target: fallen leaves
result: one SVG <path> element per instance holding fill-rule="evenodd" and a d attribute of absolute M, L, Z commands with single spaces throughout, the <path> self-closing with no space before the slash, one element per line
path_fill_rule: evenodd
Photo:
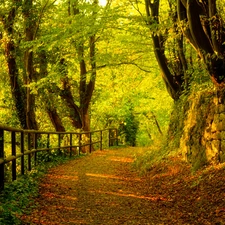
<path fill-rule="evenodd" d="M 157 165 L 143 177 L 138 176 L 138 175 L 131 166 L 132 158 L 130 154 L 130 149 L 120 149 L 110 150 L 102 152 L 97 151 L 92 154 L 77 160 L 68 162 L 49 171 L 40 185 L 40 196 L 36 201 L 39 206 L 33 211 L 31 215 L 23 216 L 24 224 L 113 224 L 144 224 L 183 224 L 201 224 L 205 225 L 212 224 L 225 224 L 225 171 L 222 166 L 200 171 L 194 175 L 191 175 L 189 165 L 176 158 L 162 162 Z M 131 151 L 135 151 L 134 147 Z"/>

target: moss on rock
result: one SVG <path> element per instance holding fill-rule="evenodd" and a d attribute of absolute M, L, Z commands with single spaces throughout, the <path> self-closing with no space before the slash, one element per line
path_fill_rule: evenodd
<path fill-rule="evenodd" d="M 176 148 L 180 150 L 187 161 L 191 163 L 194 170 L 196 170 L 207 164 L 225 162 L 225 105 L 224 101 L 225 97 L 225 90 L 218 91 L 200 90 L 202 91 L 191 93 L 190 95 L 182 97 L 180 100 L 175 103 L 174 110 L 171 117 L 171 123 L 169 127 L 169 137 L 168 139 L 170 148 Z"/>

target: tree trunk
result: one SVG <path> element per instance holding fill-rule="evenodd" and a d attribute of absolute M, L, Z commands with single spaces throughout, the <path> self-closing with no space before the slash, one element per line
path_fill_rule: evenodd
<path fill-rule="evenodd" d="M 63 80 L 62 78 L 63 84 L 63 90 L 60 95 L 66 101 L 67 105 L 71 110 L 70 118 L 72 119 L 73 124 L 76 128 L 80 128 L 84 131 L 90 131 L 90 125 L 89 108 L 94 89 L 95 85 L 96 75 L 96 70 L 95 47 L 95 34 L 89 36 L 89 57 L 91 69 L 91 74 L 89 82 L 87 80 L 87 70 L 86 63 L 84 58 L 85 52 L 85 43 L 82 38 L 82 40 L 77 40 L 76 44 L 76 48 L 80 67 L 80 74 L 79 97 L 79 107 L 75 104 L 70 87 L 69 81 L 67 75 L 65 61 L 61 59 L 62 74 L 64 71 Z M 80 13 L 78 6 L 78 0 L 73 3 L 69 2 L 68 9 L 68 13 L 72 20 L 72 15 L 74 16 Z M 90 137 L 87 134 L 84 138 L 85 143 L 89 142 Z M 82 148 L 82 152 L 87 152 L 88 146 Z M 96 13 L 95 11 L 92 12 L 93 18 L 94 23 L 95 21 L 95 17 Z M 97 0 L 94 0 L 93 5 L 98 4 Z"/>
<path fill-rule="evenodd" d="M 45 92 L 43 92 L 39 95 L 44 95 L 42 99 L 44 101 L 45 109 L 50 119 L 50 120 L 56 131 L 63 132 L 65 132 L 66 131 L 64 126 L 55 106 L 54 105 L 53 101 L 51 98 L 52 93 L 48 90 L 48 95 L 45 94 Z M 39 77 L 40 79 L 46 77 L 48 73 L 48 71 L 47 67 L 48 61 L 45 50 L 42 50 L 39 54 L 39 58 L 40 70 Z"/>
<path fill-rule="evenodd" d="M 82 129 L 85 133 L 85 131 L 89 132 L 90 130 L 90 117 L 88 113 L 88 111 L 84 110 L 87 112 L 82 112 L 82 117 L 83 125 Z M 89 143 L 90 141 L 90 134 L 87 134 L 83 135 L 83 137 L 82 141 L 85 143 Z M 81 148 L 81 150 L 84 154 L 85 153 L 90 151 L 90 147 L 89 146 L 85 146 Z M 93 146 L 91 146 L 91 151 L 93 150 Z"/>
<path fill-rule="evenodd" d="M 224 44 L 225 40 L 225 35 L 224 31 L 225 27 L 222 19 L 217 12 L 216 0 L 203 1 L 191 0 L 177 0 L 177 4 L 178 16 L 179 20 L 186 22 L 190 29 L 183 29 L 184 34 L 186 37 L 195 48 L 195 49 L 204 62 L 206 66 L 209 73 L 211 79 L 218 89 L 225 88 L 225 56 L 224 54 L 225 48 Z"/>
<path fill-rule="evenodd" d="M 46 110 L 51 121 L 56 131 L 60 132 L 64 132 L 66 131 L 63 125 L 60 117 L 55 108 L 54 109 L 52 108 L 46 107 Z"/>
<path fill-rule="evenodd" d="M 205 52 L 212 54 L 213 54 L 213 51 L 212 46 L 208 38 L 203 29 L 200 19 L 199 13 L 197 5 L 196 0 L 188 0 L 187 3 L 187 17 L 189 24 L 190 31 L 192 36 L 195 43 L 197 43 L 198 48 Z"/>
<path fill-rule="evenodd" d="M 176 52 L 175 50 L 176 58 L 177 56 L 180 60 L 175 63 L 180 65 L 174 65 L 174 63 L 170 63 L 170 69 L 168 64 L 169 60 L 166 58 L 165 53 L 165 49 L 166 33 L 166 29 L 163 35 L 158 29 L 157 31 L 156 31 L 151 32 L 153 33 L 151 37 L 153 41 L 154 52 L 159 66 L 162 73 L 162 77 L 166 85 L 168 92 L 170 95 L 174 100 L 178 100 L 180 96 L 183 89 L 183 83 L 185 79 L 187 80 L 186 72 L 187 68 L 187 64 L 185 60 L 184 59 L 184 54 L 181 53 L 183 50 L 182 46 L 181 41 L 183 41 L 182 39 L 177 41 L 178 46 L 179 50 Z M 147 18 L 147 22 L 149 26 L 150 30 L 152 30 L 151 27 L 152 23 L 153 25 L 153 29 L 156 29 L 155 24 L 159 25 L 159 7 L 160 1 L 158 0 L 154 0 L 152 4 L 150 0 L 145 0 L 145 5 Z M 174 24 L 176 24 L 177 19 L 178 18 L 173 16 L 173 21 L 175 18 Z M 175 31 L 178 28 L 174 27 Z M 173 73 L 170 71 L 174 71 Z"/>
<path fill-rule="evenodd" d="M 26 75 L 26 86 L 27 84 L 26 92 L 27 98 L 26 96 L 27 103 L 26 116 L 28 129 L 33 129 L 38 130 L 38 126 L 36 121 L 35 108 L 35 97 L 31 92 L 30 88 L 29 87 L 30 83 L 34 80 L 34 72 L 33 57 L 33 53 L 31 49 L 27 49 L 24 54 L 24 60 Z M 28 43 L 29 42 L 34 40 L 35 22 L 33 11 L 34 10 L 33 5 L 33 0 L 27 0 L 24 2 L 23 9 L 23 13 L 25 21 L 25 39 Z"/>
<path fill-rule="evenodd" d="M 73 97 L 71 90 L 71 88 L 68 77 L 68 73 L 66 64 L 64 59 L 61 59 L 60 62 L 60 71 L 63 78 L 61 79 L 63 84 L 63 89 L 59 91 L 60 93 L 61 98 L 66 102 L 67 106 L 69 109 L 69 117 L 71 121 L 74 128 L 78 129 L 82 128 L 83 124 L 82 118 L 81 114 L 80 109 L 76 104 Z"/>
<path fill-rule="evenodd" d="M 26 119 L 26 101 L 25 92 L 19 79 L 19 72 L 16 61 L 16 47 L 14 41 L 15 36 L 14 35 L 14 20 L 16 16 L 16 13 L 17 9 L 14 5 L 7 16 L 3 16 L 2 19 L 4 25 L 4 29 L 8 37 L 8 41 L 5 45 L 5 55 L 7 63 L 10 83 L 13 100 L 15 105 L 19 121 L 20 121 L 21 126 L 23 129 L 27 129 L 28 127 Z M 19 3 L 17 3 L 18 7 Z"/>
<path fill-rule="evenodd" d="M 26 109 L 26 117 L 27 125 L 28 129 L 31 129 L 38 130 L 38 126 L 36 121 L 35 106 L 35 98 L 34 94 L 31 94 L 31 91 L 29 87 L 27 87 L 26 90 L 26 102 L 27 100 Z M 27 74 L 26 85 L 29 85 L 33 80 L 33 53 L 28 50 L 25 53 L 25 57 L 24 57 L 26 73 Z"/>

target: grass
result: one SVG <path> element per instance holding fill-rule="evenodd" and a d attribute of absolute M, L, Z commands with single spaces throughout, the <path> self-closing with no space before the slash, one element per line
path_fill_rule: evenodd
<path fill-rule="evenodd" d="M 153 168 L 154 165 L 166 160 L 169 156 L 173 156 L 175 153 L 166 148 L 162 142 L 158 141 L 156 142 L 155 140 L 154 144 L 149 147 L 140 148 L 140 150 L 136 152 L 135 156 L 135 160 L 133 164 L 136 169 L 141 173 L 139 174 L 144 174 L 146 173 Z"/>

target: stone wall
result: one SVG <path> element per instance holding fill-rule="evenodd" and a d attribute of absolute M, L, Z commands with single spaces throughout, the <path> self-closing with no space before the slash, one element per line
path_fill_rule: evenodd
<path fill-rule="evenodd" d="M 216 163 L 225 162 L 225 93 L 222 91 L 200 91 L 194 93 L 185 99 L 180 106 L 180 110 L 183 114 L 182 118 L 183 120 L 182 127 L 179 127 L 182 131 L 179 138 L 179 148 L 186 160 L 190 162 L 194 168 L 196 170 L 207 164 L 212 164 Z M 181 125 L 181 122 L 177 123 Z"/>

